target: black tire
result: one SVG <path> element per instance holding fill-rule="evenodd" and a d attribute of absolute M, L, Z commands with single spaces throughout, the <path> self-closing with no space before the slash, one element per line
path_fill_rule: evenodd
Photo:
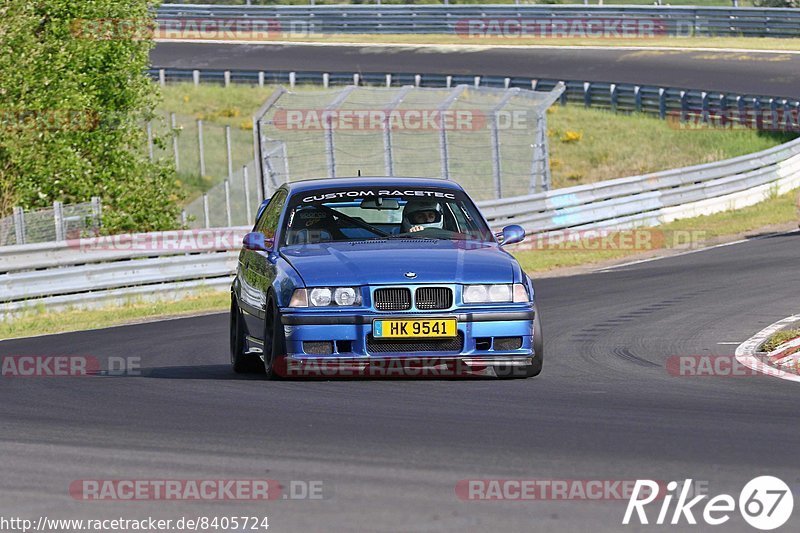
<path fill-rule="evenodd" d="M 245 354 L 244 328 L 242 322 L 241 313 L 236 302 L 235 296 L 232 295 L 230 318 L 230 356 L 231 366 L 234 372 L 241 374 L 248 373 L 264 373 L 264 365 L 257 356 Z"/>
<path fill-rule="evenodd" d="M 270 302 L 265 322 L 266 328 L 264 345 L 265 347 L 263 368 L 266 374 L 269 379 L 280 379 L 281 375 L 280 369 L 276 372 L 276 365 L 281 365 L 281 358 L 286 357 L 286 351 L 285 334 L 281 318 L 280 312 L 274 302 Z M 266 349 L 269 344 L 269 353 Z"/>
<path fill-rule="evenodd" d="M 541 373 L 543 365 L 543 338 L 541 326 L 540 315 L 537 308 L 535 311 L 534 324 L 533 347 L 534 354 L 531 364 L 523 367 L 519 367 L 500 365 L 493 367 L 498 378 L 509 379 L 523 379 L 537 376 Z"/>

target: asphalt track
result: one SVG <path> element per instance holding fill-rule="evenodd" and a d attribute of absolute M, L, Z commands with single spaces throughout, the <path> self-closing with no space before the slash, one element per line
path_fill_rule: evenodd
<path fill-rule="evenodd" d="M 268 382 L 232 374 L 227 364 L 227 317 L 223 314 L 0 342 L 0 355 L 80 355 L 96 357 L 105 368 L 110 357 L 141 357 L 142 375 L 71 378 L 0 378 L 0 450 L 4 470 L 0 482 L 0 517 L 121 518 L 268 515 L 273 531 L 299 531 L 697 531 L 709 528 L 620 526 L 626 503 L 619 501 L 464 502 L 457 497 L 454 486 L 463 479 L 612 480 L 699 480 L 712 493 L 738 494 L 745 482 L 758 475 L 777 475 L 796 489 L 800 486 L 800 443 L 795 384 L 767 377 L 713 378 L 676 377 L 666 370 L 672 355 L 733 355 L 735 344 L 780 318 L 796 313 L 800 235 L 796 232 L 586 275 L 539 280 L 536 286 L 546 340 L 545 370 L 539 378 L 520 381 L 472 380 L 364 380 Z M 598 79 L 795 96 L 796 59 L 692 61 L 690 55 L 546 51 L 458 53 L 443 58 L 439 53 L 395 50 L 390 57 L 371 51 L 248 46 L 160 45 L 153 52 L 153 65 L 165 67 L 420 71 Z M 141 501 L 81 502 L 69 496 L 70 482 L 82 479 L 253 479 L 322 481 L 324 500 L 279 500 L 265 503 Z M 752 531 L 737 513 L 720 531 Z M 784 529 L 797 530 L 798 511 Z"/>
<path fill-rule="evenodd" d="M 201 515 L 268 514 L 273 531 L 635 531 L 641 528 L 620 526 L 626 503 L 617 501 L 464 502 L 454 492 L 458 480 L 479 478 L 701 480 L 711 493 L 738 494 L 745 482 L 759 475 L 776 474 L 796 489 L 800 484 L 797 384 L 767 377 L 707 378 L 675 377 L 665 369 L 671 355 L 732 355 L 735 345 L 766 325 L 796 312 L 800 234 L 796 232 L 570 278 L 541 279 L 536 286 L 546 333 L 546 367 L 540 378 L 518 381 L 476 380 L 266 381 L 234 375 L 227 366 L 227 317 L 222 314 L 44 337 L 0 342 L 0 355 L 80 354 L 99 358 L 140 356 L 143 376 L 63 378 L 1 378 L 0 415 L 4 427 L 0 439 L 4 475 L 0 480 L 0 511 L 6 516 L 166 518 Z M 231 479 L 322 480 L 326 498 L 318 501 L 230 502 L 80 502 L 69 498 L 68 485 L 76 479 Z M 720 531 L 749 531 L 737 514 Z M 684 527 L 650 527 L 649 531 L 705 530 Z"/>
<path fill-rule="evenodd" d="M 151 53 L 151 64 L 157 68 L 246 69 L 316 71 L 427 73 L 506 76 L 551 79 L 583 80 L 641 84 L 792 98 L 800 97 L 800 86 L 797 75 L 800 70 L 800 54 L 751 52 L 548 48 L 544 49 L 483 48 L 477 47 L 351 46 L 271 45 L 160 42 Z"/>

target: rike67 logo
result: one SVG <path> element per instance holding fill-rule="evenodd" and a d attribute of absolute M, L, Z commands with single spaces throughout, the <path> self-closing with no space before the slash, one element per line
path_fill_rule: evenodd
<path fill-rule="evenodd" d="M 698 523 L 697 518 L 701 518 L 707 525 L 722 525 L 729 521 L 737 506 L 737 500 L 729 494 L 720 494 L 702 502 L 710 496 L 704 494 L 695 496 L 689 500 L 692 480 L 687 478 L 681 487 L 677 481 L 670 481 L 666 487 L 667 491 L 661 502 L 657 517 L 654 523 L 659 525 L 670 524 L 675 525 L 683 523 L 694 525 Z M 787 522 L 793 511 L 793 495 L 787 484 L 777 477 L 769 476 L 760 476 L 749 481 L 740 492 L 738 499 L 738 510 L 745 521 L 754 528 L 765 531 L 776 529 Z M 659 483 L 651 480 L 637 480 L 627 506 L 622 524 L 627 525 L 633 521 L 645 525 L 651 523 L 652 515 L 648 517 L 645 507 L 656 500 L 659 495 Z M 677 496 L 674 508 L 670 514 L 670 507 Z"/>

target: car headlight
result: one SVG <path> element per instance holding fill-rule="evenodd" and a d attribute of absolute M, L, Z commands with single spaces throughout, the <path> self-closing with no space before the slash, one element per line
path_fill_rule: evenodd
<path fill-rule="evenodd" d="M 361 296 L 359 288 L 355 287 L 320 287 L 311 289 L 295 289 L 288 307 L 309 307 L 344 306 L 353 306 L 361 304 Z"/>
<path fill-rule="evenodd" d="M 512 302 L 516 303 L 529 302 L 530 298 L 524 285 L 520 284 L 493 284 L 489 285 L 465 285 L 462 298 L 465 304 L 484 303 L 508 303 Z"/>

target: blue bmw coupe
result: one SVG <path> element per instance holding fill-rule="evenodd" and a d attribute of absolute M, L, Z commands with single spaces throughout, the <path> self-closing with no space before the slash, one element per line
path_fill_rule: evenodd
<path fill-rule="evenodd" d="M 511 225 L 494 235 L 477 207 L 458 184 L 440 179 L 360 177 L 303 181 L 283 185 L 260 207 L 253 230 L 244 239 L 231 292 L 230 333 L 231 364 L 235 372 L 265 372 L 269 377 L 319 375 L 303 369 L 335 369 L 330 375 L 370 375 L 373 368 L 400 370 L 396 375 L 431 375 L 476 374 L 510 378 L 535 376 L 541 372 L 543 359 L 542 334 L 532 281 L 503 247 L 524 240 L 524 229 Z"/>

